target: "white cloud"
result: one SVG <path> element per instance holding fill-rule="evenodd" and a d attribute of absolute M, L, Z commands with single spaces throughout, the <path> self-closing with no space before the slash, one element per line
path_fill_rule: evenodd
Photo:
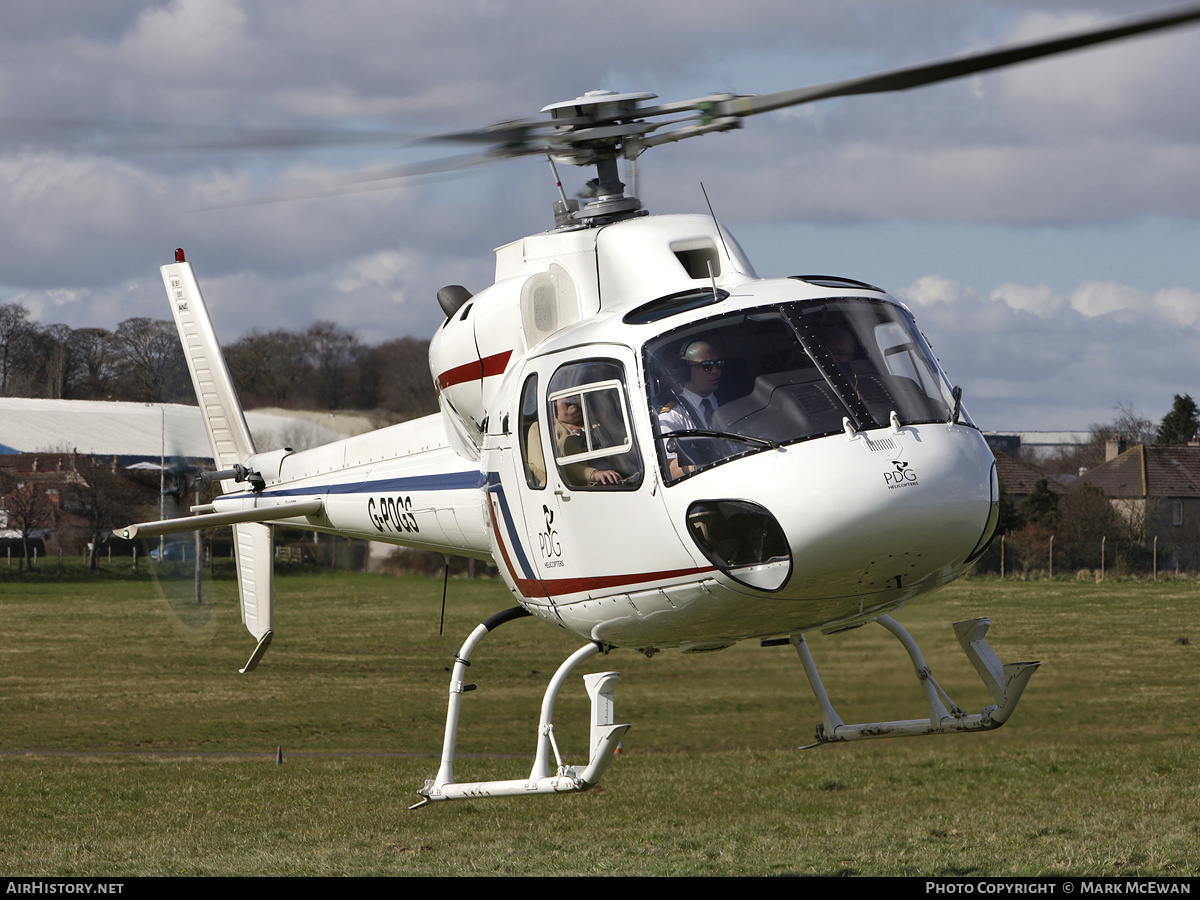
<path fill-rule="evenodd" d="M 898 290 L 896 296 L 910 306 L 921 307 L 930 307 L 939 305 L 954 304 L 964 300 L 977 300 L 977 295 L 971 289 L 939 275 L 926 275 L 907 288 Z"/>
<path fill-rule="evenodd" d="M 1200 326 L 1200 292 L 1181 287 L 1173 287 L 1155 292 L 1152 298 L 1153 307 L 1163 316 L 1169 320 L 1173 319 L 1181 325 L 1196 327 Z"/>
<path fill-rule="evenodd" d="M 1031 312 L 1043 317 L 1048 317 L 1062 310 L 1065 304 L 1065 298 L 1055 294 L 1046 284 L 1031 287 L 1013 284 L 1005 284 L 991 291 L 990 300 L 1002 302 L 1014 309 Z"/>
<path fill-rule="evenodd" d="M 1081 285 L 1072 293 L 1069 301 L 1071 307 L 1089 318 L 1125 310 L 1145 310 L 1148 305 L 1147 293 L 1123 285 L 1108 283 L 1089 282 Z"/>

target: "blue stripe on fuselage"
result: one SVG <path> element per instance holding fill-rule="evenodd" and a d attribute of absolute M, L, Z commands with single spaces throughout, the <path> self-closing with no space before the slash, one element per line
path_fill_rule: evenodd
<path fill-rule="evenodd" d="M 506 498 L 498 472 L 487 472 L 487 490 L 496 496 L 502 515 L 509 540 L 525 578 L 531 580 L 537 577 L 531 566 L 525 553 L 523 543 L 520 539 L 513 517 Z"/>
<path fill-rule="evenodd" d="M 467 490 L 475 490 L 484 487 L 487 482 L 483 473 L 478 471 L 418 476 L 407 476 L 352 482 L 312 485 L 304 487 L 265 490 L 256 496 L 267 498 L 322 495 L 367 494 L 385 492 Z"/>

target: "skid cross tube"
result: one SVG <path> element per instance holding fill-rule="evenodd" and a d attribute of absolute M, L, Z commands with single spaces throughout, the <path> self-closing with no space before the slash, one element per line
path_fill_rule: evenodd
<path fill-rule="evenodd" d="M 929 718 L 845 725 L 829 701 L 803 634 L 793 634 L 789 639 L 798 653 L 822 714 L 822 721 L 815 732 L 817 743 L 989 730 L 1002 726 L 1011 715 L 1039 662 L 1002 664 L 984 638 L 991 620 L 984 618 L 955 623 L 954 628 L 961 646 L 997 703 L 969 716 L 953 703 L 934 679 L 915 641 L 901 625 L 889 616 L 880 616 L 875 620 L 902 643 L 912 662 L 929 708 Z"/>
<path fill-rule="evenodd" d="M 463 783 L 455 783 L 453 766 L 462 694 L 475 688 L 475 684 L 465 685 L 464 679 L 471 655 L 485 636 L 498 625 L 530 613 L 517 606 L 495 616 L 478 626 L 466 640 L 456 657 L 451 677 L 446 729 L 440 767 L 435 779 L 428 780 L 418 793 L 424 798 L 410 808 L 416 809 L 432 801 L 585 791 L 596 785 L 611 761 L 619 742 L 629 728 L 630 724 L 613 724 L 613 692 L 620 673 L 606 672 L 584 676 L 585 686 L 591 700 L 591 719 L 589 761 L 587 767 L 565 766 L 554 735 L 553 714 L 558 694 L 569 676 L 579 663 L 601 652 L 604 645 L 593 641 L 584 645 L 561 664 L 547 687 L 542 704 L 534 762 L 529 776 L 525 779 Z"/>

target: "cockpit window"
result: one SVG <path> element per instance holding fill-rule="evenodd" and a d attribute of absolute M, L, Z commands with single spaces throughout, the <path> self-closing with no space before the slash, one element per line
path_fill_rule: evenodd
<path fill-rule="evenodd" d="M 641 483 L 642 469 L 640 456 L 634 444 L 622 366 L 611 361 L 588 361 L 564 366 L 555 372 L 548 385 L 547 401 L 549 421 L 553 422 L 555 456 L 559 472 L 567 486 L 576 489 L 634 489 Z"/>
<path fill-rule="evenodd" d="M 871 298 L 833 298 L 799 302 L 712 318 L 674 331 L 646 344 L 645 357 L 650 402 L 656 427 L 661 460 L 668 482 L 722 462 L 767 448 L 843 431 L 847 422 L 857 431 L 887 427 L 894 412 L 901 425 L 950 420 L 954 403 L 948 382 L 909 315 L 898 305 Z M 970 424 L 963 412 L 958 421 Z"/>

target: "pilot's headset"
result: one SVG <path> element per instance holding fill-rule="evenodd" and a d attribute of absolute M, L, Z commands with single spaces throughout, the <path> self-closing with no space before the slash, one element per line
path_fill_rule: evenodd
<path fill-rule="evenodd" d="M 705 340 L 697 338 L 685 341 L 681 346 L 678 355 L 674 372 L 678 389 L 682 390 L 691 378 L 690 360 L 687 355 L 691 348 L 699 343 L 710 343 Z"/>

